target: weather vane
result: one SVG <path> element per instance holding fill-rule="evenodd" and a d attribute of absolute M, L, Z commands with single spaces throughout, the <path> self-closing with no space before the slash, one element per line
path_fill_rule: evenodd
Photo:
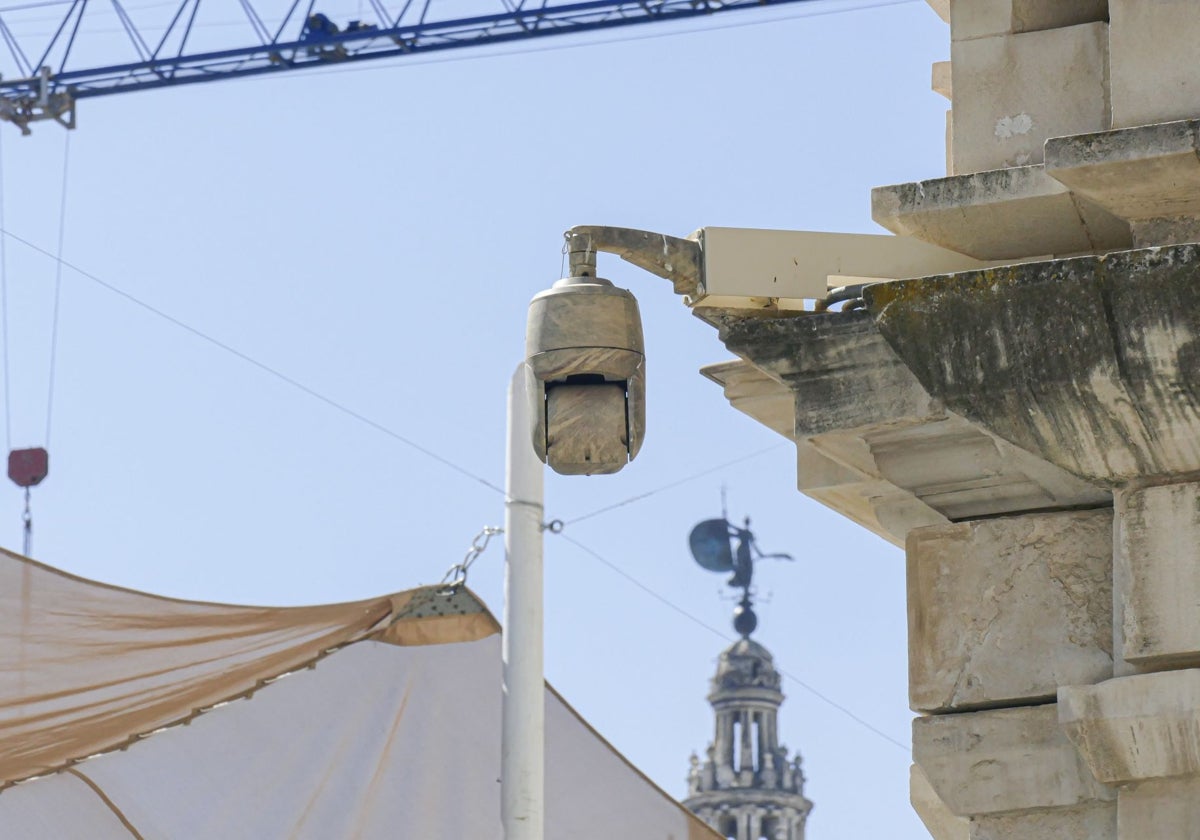
<path fill-rule="evenodd" d="M 727 583 L 732 588 L 742 590 L 742 596 L 734 612 L 734 628 L 742 637 L 748 637 L 757 627 L 757 618 L 752 608 L 751 585 L 755 561 L 765 559 L 794 559 L 787 553 L 766 554 L 760 549 L 750 528 L 750 517 L 746 517 L 741 528 L 729 521 L 724 502 L 725 492 L 722 488 L 722 518 L 705 520 L 695 525 L 689 536 L 689 546 L 695 560 L 704 569 L 718 573 L 733 572 Z"/>

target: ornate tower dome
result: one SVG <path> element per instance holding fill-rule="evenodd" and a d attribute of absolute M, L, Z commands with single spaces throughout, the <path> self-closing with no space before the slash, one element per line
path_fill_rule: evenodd
<path fill-rule="evenodd" d="M 805 823 L 813 804 L 803 796 L 804 777 L 799 755 L 792 757 L 778 739 L 778 710 L 784 699 L 780 676 L 769 650 L 749 637 L 757 625 L 750 597 L 750 568 L 729 583 L 742 588 L 742 597 L 733 622 L 742 637 L 720 654 L 708 697 L 715 714 L 715 734 L 703 761 L 693 754 L 688 778 L 689 792 L 683 804 L 729 840 L 805 840 Z M 753 538 L 747 528 L 738 529 L 725 523 L 732 535 L 740 538 L 748 559 Z"/>
<path fill-rule="evenodd" d="M 711 692 L 708 699 L 715 705 L 722 702 L 753 697 L 779 705 L 784 697 L 780 690 L 781 678 L 773 663 L 773 657 L 765 647 L 748 637 L 743 637 L 719 655 L 717 673 L 713 676 Z"/>
<path fill-rule="evenodd" d="M 708 697 L 716 718 L 715 734 L 704 761 L 693 755 L 686 806 L 727 838 L 735 840 L 804 840 L 806 819 L 813 805 L 803 794 L 804 779 L 799 755 L 790 758 L 787 748 L 778 743 L 778 710 L 784 698 L 780 689 L 781 679 L 766 648 L 749 638 L 743 638 L 721 653 Z"/>

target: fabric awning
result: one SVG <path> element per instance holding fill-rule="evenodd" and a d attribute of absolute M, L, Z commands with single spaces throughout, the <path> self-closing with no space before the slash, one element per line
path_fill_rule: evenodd
<path fill-rule="evenodd" d="M 0 562 L 0 836 L 29 838 L 265 840 L 269 838 L 460 838 L 500 840 L 501 649 L 498 623 L 465 589 L 448 598 L 432 587 L 346 604 L 291 608 L 242 607 L 167 599 L 84 580 L 3 551 Z M 556 840 L 643 838 L 647 840 L 713 840 L 718 836 L 640 774 L 547 686 L 547 837 Z"/>

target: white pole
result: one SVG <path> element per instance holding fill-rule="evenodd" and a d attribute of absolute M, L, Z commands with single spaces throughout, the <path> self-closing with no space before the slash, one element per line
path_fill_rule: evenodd
<path fill-rule="evenodd" d="M 544 480 L 543 467 L 533 450 L 523 363 L 516 370 L 508 392 L 508 437 L 506 457 L 505 590 L 503 644 L 504 677 L 503 684 L 501 795 L 502 820 L 505 840 L 544 840 L 544 708 L 543 641 L 543 520 Z"/>

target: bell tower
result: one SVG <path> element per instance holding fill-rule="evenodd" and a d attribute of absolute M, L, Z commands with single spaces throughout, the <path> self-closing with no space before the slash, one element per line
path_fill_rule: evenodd
<path fill-rule="evenodd" d="M 792 559 L 786 555 L 763 555 L 756 547 L 748 522 L 740 529 L 723 519 L 702 521 L 693 531 L 690 540 L 693 553 L 702 567 L 714 571 L 734 571 L 729 584 L 742 590 L 742 597 L 734 613 L 734 627 L 741 637 L 720 654 L 708 697 L 714 712 L 716 731 L 703 761 L 693 753 L 688 778 L 688 797 L 682 803 L 729 840 L 805 840 L 805 822 L 813 804 L 803 795 L 804 778 L 799 755 L 790 756 L 787 747 L 779 743 L 778 712 L 784 698 L 781 688 L 781 676 L 768 649 L 750 638 L 757 626 L 750 586 L 754 559 L 769 557 Z"/>

